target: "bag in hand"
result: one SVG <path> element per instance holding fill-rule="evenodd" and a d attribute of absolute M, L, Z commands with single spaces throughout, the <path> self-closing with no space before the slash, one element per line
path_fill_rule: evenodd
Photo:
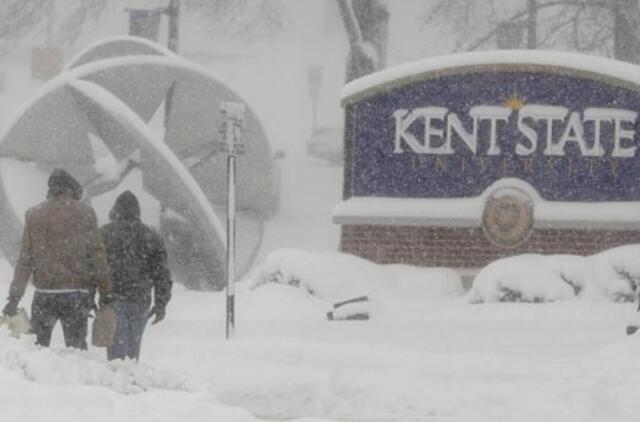
<path fill-rule="evenodd" d="M 0 316 L 0 326 L 6 323 L 10 332 L 12 337 L 19 338 L 23 334 L 33 334 L 30 320 L 26 312 L 23 308 L 18 308 L 16 315 L 11 317 L 7 316 Z"/>
<path fill-rule="evenodd" d="M 113 343 L 115 336 L 117 321 L 116 313 L 111 305 L 103 305 L 97 312 L 92 325 L 92 345 L 98 347 L 108 347 Z"/>

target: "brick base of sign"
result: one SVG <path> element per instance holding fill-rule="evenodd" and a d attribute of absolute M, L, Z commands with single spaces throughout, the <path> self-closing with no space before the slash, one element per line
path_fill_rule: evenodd
<path fill-rule="evenodd" d="M 512 249 L 504 249 L 489 242 L 481 228 L 458 228 L 410 226 L 342 225 L 341 248 L 342 252 L 353 254 L 378 263 L 400 263 L 418 266 L 460 268 L 480 268 L 497 259 L 525 253 L 590 255 L 611 248 L 628 244 L 640 243 L 640 231 L 621 230 L 551 229 L 535 229 L 527 241 L 519 247 Z"/>

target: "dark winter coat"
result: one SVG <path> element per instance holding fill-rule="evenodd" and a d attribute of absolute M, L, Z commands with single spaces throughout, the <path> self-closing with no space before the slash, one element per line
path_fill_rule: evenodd
<path fill-rule="evenodd" d="M 66 171 L 58 169 L 53 171 L 48 182 L 49 191 L 48 200 L 26 211 L 21 249 L 10 288 L 10 296 L 20 299 L 23 295 L 30 276 L 35 287 L 41 289 L 63 290 L 70 289 L 92 290 L 97 287 L 102 297 L 108 295 L 111 289 L 104 247 L 97 224 L 95 212 L 91 207 L 78 201 L 82 194 L 81 185 Z"/>
<path fill-rule="evenodd" d="M 110 270 L 110 275 L 113 285 L 113 295 L 116 300 L 137 303 L 151 303 L 152 288 L 153 289 L 155 305 L 164 306 L 170 300 L 172 283 L 167 263 L 167 255 L 164 243 L 160 236 L 140 221 L 140 207 L 136 197 L 131 191 L 126 191 L 118 197 L 110 214 L 110 222 L 101 228 L 102 237 L 104 241 Z"/>

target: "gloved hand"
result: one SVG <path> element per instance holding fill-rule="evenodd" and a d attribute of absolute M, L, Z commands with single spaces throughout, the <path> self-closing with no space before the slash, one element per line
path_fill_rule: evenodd
<path fill-rule="evenodd" d="M 166 314 L 165 306 L 161 305 L 154 305 L 148 313 L 147 316 L 148 319 L 155 315 L 155 317 L 153 321 L 152 320 L 152 325 L 157 323 L 161 321 L 165 318 Z"/>
<path fill-rule="evenodd" d="M 3 310 L 3 315 L 10 317 L 17 315 L 17 309 L 20 298 L 13 296 L 8 296 L 8 301 L 6 305 Z"/>
<path fill-rule="evenodd" d="M 100 307 L 112 304 L 113 300 L 113 296 L 110 294 L 102 295 L 101 293 L 99 303 Z"/>
<path fill-rule="evenodd" d="M 85 304 L 84 305 L 85 311 L 88 317 L 93 317 L 97 311 L 98 307 L 93 296 L 88 296 Z"/>

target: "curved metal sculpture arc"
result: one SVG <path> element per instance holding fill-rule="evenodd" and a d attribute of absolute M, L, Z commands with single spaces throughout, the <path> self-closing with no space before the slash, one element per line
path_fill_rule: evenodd
<path fill-rule="evenodd" d="M 187 216 L 206 225 L 203 229 L 203 233 L 211 243 L 220 251 L 225 251 L 225 229 L 209 202 L 197 183 L 169 148 L 156 138 L 142 120 L 111 93 L 98 85 L 85 81 L 70 79 L 68 85 L 81 110 L 85 112 L 97 132 L 103 139 L 115 136 L 125 136 L 146 153 L 147 158 L 158 171 L 165 175 L 164 182 L 168 185 L 174 185 L 172 191 L 178 194 L 182 202 L 188 205 L 185 209 Z"/>
<path fill-rule="evenodd" d="M 180 59 L 148 56 L 144 57 L 129 57 L 105 60 L 80 67 L 71 72 L 75 77 L 96 83 L 114 94 L 148 122 L 163 102 L 169 89 L 173 86 L 173 93 L 164 140 L 179 158 L 191 162 L 190 170 L 211 201 L 225 206 L 225 158 L 223 154 L 215 154 L 214 148 L 219 126 L 219 104 L 225 101 L 246 102 L 223 83 L 213 78 L 207 70 Z M 266 134 L 255 113 L 249 107 L 245 117 L 244 134 L 244 155 L 237 162 L 238 185 L 237 207 L 262 212 L 271 199 L 275 189 L 272 171 L 271 151 Z M 115 148 L 114 153 L 120 159 L 131 154 L 131 146 L 121 145 Z"/>
<path fill-rule="evenodd" d="M 88 46 L 73 57 L 64 69 L 67 70 L 92 62 L 116 57 L 150 55 L 165 56 L 176 57 L 174 53 L 160 45 L 144 38 L 132 36 L 119 36 L 101 40 Z"/>

